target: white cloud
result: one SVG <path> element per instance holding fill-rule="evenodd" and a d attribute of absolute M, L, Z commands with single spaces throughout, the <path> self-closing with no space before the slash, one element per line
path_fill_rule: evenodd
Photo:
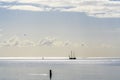
<path fill-rule="evenodd" d="M 20 45 L 20 41 L 18 37 L 16 36 L 14 36 L 10 38 L 9 39 L 2 42 L 1 45 L 2 46 L 10 47 L 13 46 L 19 46 Z"/>
<path fill-rule="evenodd" d="M 0 47 L 74 47 L 78 47 L 78 45 L 76 46 L 76 43 L 73 43 L 67 40 L 62 40 L 52 37 L 47 37 L 43 38 L 38 41 L 33 41 L 28 39 L 24 39 L 24 40 L 21 38 L 17 36 L 14 36 L 6 40 L 4 40 L 4 41 L 0 43 Z"/>
<path fill-rule="evenodd" d="M 35 43 L 33 41 L 27 40 L 23 40 L 18 37 L 18 36 L 14 36 L 6 40 L 4 40 L 1 44 L 0 42 L 1 47 L 28 47 L 35 46 Z"/>
<path fill-rule="evenodd" d="M 5 2 L 9 2 L 18 1 L 16 0 L 0 0 L 0 1 Z"/>
<path fill-rule="evenodd" d="M 116 17 L 120 17 L 120 1 L 112 0 L 61 0 L 63 1 L 59 0 L 2 0 L 0 1 L 8 3 L 11 5 L 2 5 L 1 7 L 9 9 L 18 10 L 22 10 L 37 11 L 55 11 L 55 10 L 67 12 L 83 12 L 90 16 L 102 18 L 107 17 L 107 18 Z M 14 4 L 14 2 L 17 2 L 17 4 Z M 13 1 L 13 5 L 12 3 Z"/>
<path fill-rule="evenodd" d="M 45 38 L 40 40 L 38 44 L 38 45 L 43 46 L 53 46 L 55 41 L 57 40 L 54 38 L 47 37 Z"/>
<path fill-rule="evenodd" d="M 55 47 L 53 46 L 62 47 L 60 46 L 64 47 L 67 47 L 72 46 L 71 42 L 69 41 L 57 40 L 59 39 L 51 37 L 47 37 L 45 38 L 40 40 L 38 44 L 40 46 L 48 46 Z"/>
<path fill-rule="evenodd" d="M 21 10 L 34 11 L 45 11 L 43 9 L 38 7 L 26 5 L 14 5 L 16 6 L 12 6 L 7 9 L 17 10 Z"/>
<path fill-rule="evenodd" d="M 36 46 L 36 43 L 30 40 L 23 40 L 21 44 L 21 47 L 32 47 Z"/>

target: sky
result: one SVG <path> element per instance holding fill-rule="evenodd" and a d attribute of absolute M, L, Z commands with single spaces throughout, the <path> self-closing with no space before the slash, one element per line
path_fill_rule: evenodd
<path fill-rule="evenodd" d="M 120 4 L 120 0 L 0 0 L 0 57 L 66 57 L 70 54 L 71 50 L 75 53 L 77 57 L 120 57 Z"/>

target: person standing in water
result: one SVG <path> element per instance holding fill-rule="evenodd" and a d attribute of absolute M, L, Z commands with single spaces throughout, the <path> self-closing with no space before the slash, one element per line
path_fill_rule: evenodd
<path fill-rule="evenodd" d="M 50 80 L 52 79 L 52 70 L 50 68 L 49 72 L 49 76 Z"/>

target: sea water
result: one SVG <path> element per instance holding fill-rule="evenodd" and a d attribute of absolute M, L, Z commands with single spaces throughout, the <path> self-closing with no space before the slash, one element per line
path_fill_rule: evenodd
<path fill-rule="evenodd" d="M 2 59 L 4 60 L 0 60 L 0 80 L 50 80 L 49 76 L 49 70 L 52 70 L 52 78 L 51 80 L 120 80 L 120 60 L 118 59 L 103 59 L 105 60 L 99 59 L 100 60 L 96 59 L 88 60 L 89 59 L 73 60 L 14 60 L 6 60 Z"/>

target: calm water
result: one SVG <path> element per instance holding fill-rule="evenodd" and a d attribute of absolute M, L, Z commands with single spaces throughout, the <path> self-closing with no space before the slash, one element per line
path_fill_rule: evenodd
<path fill-rule="evenodd" d="M 0 60 L 0 80 L 49 80 L 49 71 L 51 68 L 53 73 L 52 80 L 120 80 L 120 60 L 87 60 Z"/>

